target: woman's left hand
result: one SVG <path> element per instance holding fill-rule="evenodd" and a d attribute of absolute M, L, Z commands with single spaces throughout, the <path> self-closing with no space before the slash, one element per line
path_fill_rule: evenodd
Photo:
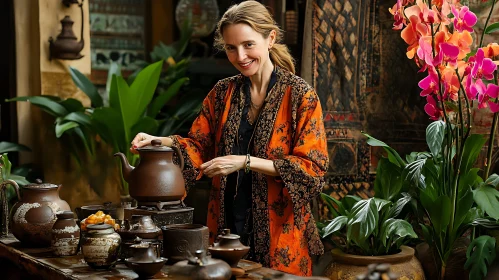
<path fill-rule="evenodd" d="M 215 158 L 207 162 L 203 163 L 200 167 L 201 171 L 210 178 L 215 176 L 220 175 L 224 176 L 244 168 L 246 156 L 234 155 L 230 155 L 228 156 L 224 156 Z"/>

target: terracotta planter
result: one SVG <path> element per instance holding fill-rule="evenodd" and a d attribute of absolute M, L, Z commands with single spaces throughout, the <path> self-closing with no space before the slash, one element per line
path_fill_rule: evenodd
<path fill-rule="evenodd" d="M 65 211 L 57 214 L 57 220 L 54 224 L 52 228 L 52 242 L 53 254 L 57 256 L 66 256 L 75 255 L 78 251 L 78 247 L 80 239 L 80 229 L 74 220 L 74 216 L 73 212 L 69 211 Z"/>
<path fill-rule="evenodd" d="M 390 271 L 399 275 L 400 279 L 413 280 L 424 280 L 425 278 L 424 272 L 421 265 L 414 255 L 415 251 L 411 248 L 406 246 L 401 246 L 401 252 L 392 255 L 378 256 L 365 256 L 346 254 L 337 249 L 333 249 L 332 252 L 333 261 L 327 268 L 324 276 L 326 276 L 333 280 L 355 280 L 357 275 L 365 274 L 367 271 L 367 265 L 375 263 L 385 263 L 390 264 Z"/>

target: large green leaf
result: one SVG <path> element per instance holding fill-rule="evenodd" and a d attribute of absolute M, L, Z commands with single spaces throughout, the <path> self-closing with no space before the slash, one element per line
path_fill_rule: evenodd
<path fill-rule="evenodd" d="M 397 196 L 401 190 L 402 186 L 401 168 L 395 164 L 391 163 L 387 158 L 381 158 L 378 162 L 376 177 L 374 184 L 375 197 L 390 200 Z"/>
<path fill-rule="evenodd" d="M 404 179 L 408 181 L 413 183 L 416 186 L 420 186 L 420 185 L 422 181 L 422 176 L 421 178 L 422 171 L 426 163 L 427 159 L 428 158 L 422 158 L 414 161 L 406 165 L 404 169 Z"/>
<path fill-rule="evenodd" d="M 106 95 L 103 99 L 109 103 L 109 94 L 111 89 L 111 85 L 113 76 L 121 76 L 121 66 L 115 62 L 112 62 L 110 65 L 108 72 L 107 80 L 106 85 Z"/>
<path fill-rule="evenodd" d="M 131 135 L 133 136 L 139 133 L 139 132 L 143 132 L 149 134 L 155 134 L 157 131 L 159 126 L 158 121 L 150 117 L 146 116 L 140 119 L 132 128 L 132 133 Z"/>
<path fill-rule="evenodd" d="M 159 61 L 148 66 L 139 73 L 130 87 L 130 94 L 131 94 L 129 106 L 121 109 L 125 109 L 127 114 L 133 115 L 134 124 L 140 117 L 144 112 L 147 106 L 151 101 L 158 83 L 163 63 L 163 61 Z"/>
<path fill-rule="evenodd" d="M 459 183 L 459 192 L 460 192 L 464 189 L 471 188 L 473 189 L 477 187 L 482 181 L 481 177 L 478 174 L 478 173 L 480 169 L 476 168 L 473 168 L 466 173 L 462 173 L 460 174 Z"/>
<path fill-rule="evenodd" d="M 461 174 L 466 173 L 473 167 L 483 146 L 487 140 L 483 135 L 477 134 L 471 134 L 467 139 L 463 150 L 461 166 L 459 171 Z"/>
<path fill-rule="evenodd" d="M 0 154 L 11 152 L 30 151 L 32 150 L 30 148 L 26 146 L 21 144 L 8 142 L 3 141 L 1 142 L 0 143 Z"/>
<path fill-rule="evenodd" d="M 180 88 L 190 79 L 185 77 L 178 80 L 168 88 L 168 89 L 161 93 L 152 101 L 148 110 L 148 116 L 152 117 L 156 117 L 159 112 L 164 105 L 173 97 L 177 94 L 180 89 Z"/>
<path fill-rule="evenodd" d="M 414 231 L 410 223 L 404 220 L 400 219 L 396 219 L 390 218 L 385 221 L 381 227 L 379 238 L 380 238 L 384 246 L 391 245 L 386 243 L 389 239 L 396 243 L 400 239 L 407 237 L 413 238 L 417 238 L 417 234 Z"/>
<path fill-rule="evenodd" d="M 90 116 L 82 112 L 72 112 L 62 118 L 62 122 L 70 121 L 75 122 L 81 125 L 89 127 L 91 126 L 91 120 Z"/>
<path fill-rule="evenodd" d="M 445 130 L 446 126 L 445 122 L 444 122 L 440 120 L 433 122 L 429 124 L 426 130 L 426 138 L 427 144 L 431 152 L 435 157 L 441 153 L 441 149 L 443 141 L 445 134 Z"/>
<path fill-rule="evenodd" d="M 57 139 L 58 138 L 60 138 L 64 133 L 65 132 L 79 126 L 79 124 L 75 122 L 70 121 L 62 123 L 57 121 L 55 129 Z"/>
<path fill-rule="evenodd" d="M 396 218 L 402 211 L 406 204 L 410 202 L 412 200 L 412 196 L 410 194 L 406 193 L 402 193 L 402 197 L 398 199 L 395 203 L 389 210 L 384 217 L 385 219 L 390 218 Z"/>
<path fill-rule="evenodd" d="M 495 174 L 490 175 L 489 178 L 486 179 L 485 184 L 490 185 L 496 188 L 499 184 L 499 175 L 498 175 L 494 173 Z"/>
<path fill-rule="evenodd" d="M 9 179 L 11 175 L 11 171 L 12 165 L 8 158 L 8 157 L 7 153 L 5 153 L 0 155 L 0 164 L 3 166 L 2 171 L 2 181 Z"/>
<path fill-rule="evenodd" d="M 483 184 L 473 191 L 473 197 L 478 206 L 484 211 L 491 217 L 497 220 L 499 219 L 499 200 L 498 202 L 499 195 L 499 191 L 489 185 Z"/>
<path fill-rule="evenodd" d="M 492 264 L 496 256 L 495 247 L 496 242 L 495 238 L 485 235 L 479 237 L 474 239 L 468 247 L 466 255 L 467 259 L 464 268 L 470 270 L 469 279 L 477 280 L 484 279 L 487 274 L 487 267 Z"/>
<path fill-rule="evenodd" d="M 373 137 L 366 133 L 362 132 L 362 134 L 368 138 L 367 140 L 367 144 L 371 145 L 369 146 L 374 146 L 383 147 L 388 154 L 388 159 L 393 163 L 397 165 L 397 166 L 404 167 L 406 163 L 394 149 L 390 147 L 385 143 Z"/>
<path fill-rule="evenodd" d="M 104 107 L 102 108 L 96 108 L 93 113 L 91 118 L 94 129 L 96 129 L 98 133 L 107 143 L 112 145 L 115 151 L 123 151 L 128 150 L 128 146 L 131 142 L 125 142 L 125 133 L 124 128 L 123 121 L 119 112 L 112 108 L 108 107 Z"/>
<path fill-rule="evenodd" d="M 431 222 L 437 234 L 439 234 L 445 230 L 450 222 L 451 208 L 452 207 L 450 199 L 448 196 L 442 195 L 434 199 L 428 196 L 425 191 L 420 191 L 420 199 L 423 206 L 426 210 L 430 216 Z"/>
<path fill-rule="evenodd" d="M 462 189 L 459 193 L 460 196 L 457 203 L 456 208 L 454 220 L 454 228 L 456 234 L 458 232 L 457 231 L 462 223 L 465 223 L 466 218 L 472 207 L 474 202 L 473 193 L 470 187 L 466 188 L 468 189 Z"/>
<path fill-rule="evenodd" d="M 326 193 L 322 193 L 320 194 L 322 199 L 326 204 L 329 210 L 334 216 L 335 217 L 340 216 L 344 216 L 348 215 L 348 213 L 344 208 L 342 202 L 339 201 L 329 195 L 325 194 Z"/>
<path fill-rule="evenodd" d="M 92 104 L 92 107 L 96 108 L 98 107 L 102 107 L 103 105 L 102 97 L 99 94 L 97 89 L 89 79 L 77 69 L 72 67 L 69 67 L 69 71 L 73 80 L 73 81 L 77 87 L 83 91 L 90 99 Z"/>
<path fill-rule="evenodd" d="M 31 96 L 27 97 L 21 97 L 13 98 L 6 101 L 27 101 L 34 105 L 38 106 L 39 108 L 53 116 L 57 117 L 66 115 L 68 112 L 65 107 L 60 104 L 52 99 L 46 96 Z"/>
<path fill-rule="evenodd" d="M 334 233 L 340 230 L 346 225 L 348 218 L 345 216 L 339 216 L 330 221 L 332 222 L 330 222 L 323 230 L 323 233 L 322 238 L 325 238 Z"/>
<path fill-rule="evenodd" d="M 369 236 L 373 233 L 376 228 L 378 224 L 379 215 L 377 209 L 376 202 L 372 199 L 368 199 L 366 200 L 362 200 L 355 204 L 350 213 L 348 218 L 347 227 L 347 240 L 348 242 L 352 241 L 361 246 Z"/>
<path fill-rule="evenodd" d="M 355 204 L 362 200 L 360 197 L 352 195 L 345 195 L 347 196 L 343 197 L 341 201 L 345 210 L 349 212 L 351 212 L 352 209 Z"/>
<path fill-rule="evenodd" d="M 484 34 L 489 34 L 494 32 L 499 31 L 499 22 L 497 22 L 492 24 L 491 24 L 488 26 L 486 28 L 484 32 L 486 33 Z"/>
<path fill-rule="evenodd" d="M 72 98 L 68 98 L 59 102 L 68 112 L 83 112 L 85 109 L 83 105 L 79 100 Z"/>

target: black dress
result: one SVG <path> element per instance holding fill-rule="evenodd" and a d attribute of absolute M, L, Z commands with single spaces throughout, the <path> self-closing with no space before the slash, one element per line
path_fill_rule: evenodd
<path fill-rule="evenodd" d="M 253 223 L 252 218 L 252 172 L 247 173 L 242 169 L 229 175 L 228 176 L 224 200 L 225 204 L 225 215 L 226 227 L 230 229 L 232 233 L 240 235 L 242 243 L 253 248 L 251 245 Z M 251 96 L 250 90 L 251 82 L 249 78 L 245 77 L 242 87 L 246 101 L 238 131 L 232 151 L 232 155 L 253 155 L 253 145 L 252 136 L 259 118 L 252 124 L 248 121 L 248 116 L 250 108 Z M 266 91 L 267 95 L 277 81 L 276 72 L 272 72 L 270 81 Z M 249 254 L 251 259 L 252 249 Z"/>

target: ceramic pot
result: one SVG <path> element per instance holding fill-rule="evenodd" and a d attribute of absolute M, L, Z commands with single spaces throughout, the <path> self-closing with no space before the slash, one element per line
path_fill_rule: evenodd
<path fill-rule="evenodd" d="M 353 255 L 344 253 L 339 249 L 333 249 L 332 252 L 333 261 L 326 269 L 324 275 L 330 279 L 335 280 L 355 280 L 357 275 L 365 274 L 368 264 L 383 263 L 390 264 L 390 271 L 400 276 L 400 279 L 415 280 L 425 280 L 425 275 L 421 265 L 414 255 L 415 252 L 413 248 L 405 246 L 400 246 L 401 251 L 396 254 L 380 256 L 367 256 Z"/>
<path fill-rule="evenodd" d="M 53 249 L 53 254 L 57 256 L 67 256 L 74 255 L 78 252 L 78 248 L 80 237 L 80 229 L 77 225 L 75 221 L 73 212 L 69 211 L 64 211 L 57 214 L 57 219 L 52 228 L 52 240 L 51 245 Z"/>
<path fill-rule="evenodd" d="M 110 216 L 114 219 L 118 218 L 117 217 L 117 208 L 110 203 L 111 202 L 107 202 L 102 205 L 89 205 L 78 207 L 75 208 L 75 213 L 76 211 L 77 216 L 80 221 L 97 212 L 97 211 L 101 211 L 105 214 L 111 215 Z"/>
<path fill-rule="evenodd" d="M 143 262 L 138 262 L 127 259 L 125 261 L 126 266 L 127 266 L 133 270 L 133 271 L 139 275 L 139 278 L 148 278 L 153 276 L 160 271 L 162 267 L 163 267 L 167 260 L 168 259 L 162 258 L 160 258 L 153 261 Z"/>
<path fill-rule="evenodd" d="M 223 261 L 207 257 L 204 250 L 197 250 L 195 253 L 196 257 L 189 257 L 188 260 L 178 262 L 174 265 L 170 267 L 169 274 L 173 279 L 180 280 L 227 280 L 231 278 L 232 272 L 231 267 Z"/>
<path fill-rule="evenodd" d="M 69 211 L 71 210 L 67 202 L 59 198 L 59 191 L 62 186 L 48 183 L 43 183 L 38 179 L 36 184 L 29 184 L 21 188 L 22 190 L 22 196 L 18 202 L 12 207 L 10 223 L 13 235 L 22 243 L 27 246 L 34 247 L 47 247 L 51 246 L 51 240 L 52 228 L 57 219 L 56 214 L 60 211 Z"/>
<path fill-rule="evenodd" d="M 243 245 L 240 241 L 240 235 L 231 234 L 229 229 L 224 229 L 224 234 L 219 236 L 219 243 L 215 243 L 213 246 L 208 249 L 211 254 L 213 258 L 221 259 L 228 263 L 232 267 L 237 267 L 239 260 L 249 252 L 250 247 Z"/>
<path fill-rule="evenodd" d="M 116 232 L 121 235 L 122 240 L 122 244 L 120 254 L 120 259 L 125 259 L 134 256 L 134 252 L 130 247 L 136 243 L 135 239 L 138 238 L 143 242 L 149 243 L 154 246 L 158 248 L 159 252 L 161 252 L 161 242 L 157 239 L 162 235 L 161 231 L 155 224 L 150 215 L 132 215 L 130 220 L 124 220 L 120 229 Z"/>
<path fill-rule="evenodd" d="M 118 259 L 119 249 L 121 241 L 120 235 L 116 233 L 111 225 L 107 224 L 97 224 L 95 225 L 88 225 L 86 236 L 82 241 L 81 246 L 84 259 L 90 267 L 97 269 L 108 269 L 115 264 Z"/>
<path fill-rule="evenodd" d="M 182 173 L 184 165 L 184 161 L 181 151 L 176 147 L 171 147 L 162 146 L 161 140 L 155 139 L 151 141 L 151 145 L 136 149 L 140 156 L 140 163 L 135 167 L 130 166 L 124 153 L 117 153 L 113 156 L 119 156 L 122 163 L 122 170 L 123 178 L 128 182 L 130 196 L 134 198 L 138 201 L 145 202 L 150 201 L 154 202 L 163 201 L 172 201 L 182 199 L 185 194 L 185 185 Z M 175 151 L 180 160 L 180 168 L 173 163 L 173 157 Z"/>
<path fill-rule="evenodd" d="M 195 224 L 174 224 L 164 226 L 161 228 L 163 232 L 163 256 L 169 259 L 168 263 L 174 263 L 188 258 L 194 256 L 197 250 L 207 250 L 209 243 L 209 231 L 206 226 Z"/>
<path fill-rule="evenodd" d="M 161 258 L 159 249 L 158 248 L 157 244 L 153 244 L 148 242 L 142 242 L 140 238 L 138 238 L 136 243 L 130 246 L 129 250 L 130 250 L 132 256 L 128 258 L 125 259 L 132 262 L 153 262 Z"/>

